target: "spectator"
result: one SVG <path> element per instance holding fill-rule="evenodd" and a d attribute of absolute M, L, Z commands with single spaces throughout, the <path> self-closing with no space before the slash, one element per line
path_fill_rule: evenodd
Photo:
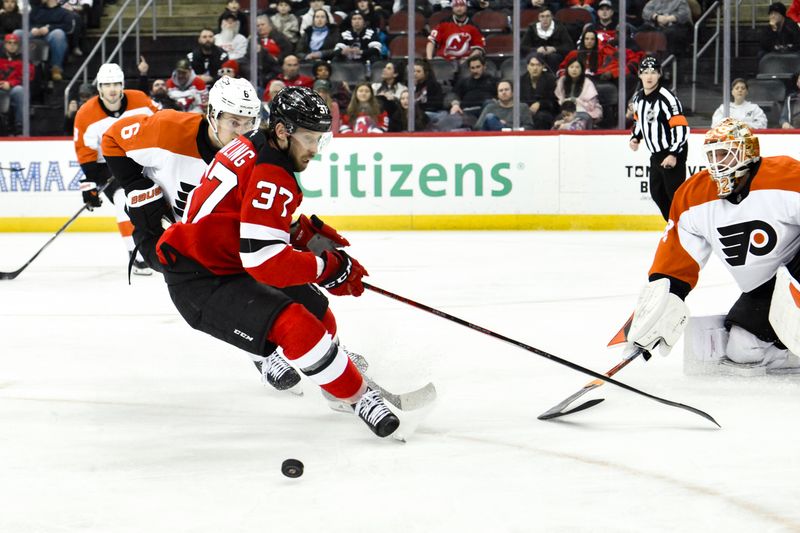
<path fill-rule="evenodd" d="M 309 3 L 309 10 L 300 17 L 300 33 L 303 34 L 310 26 L 315 25 L 314 19 L 318 10 L 323 10 L 325 15 L 325 24 L 335 24 L 336 22 L 330 7 L 325 4 L 323 0 L 311 0 Z"/>
<path fill-rule="evenodd" d="M 3 52 L 0 56 L 0 92 L 9 93 L 14 119 L 14 134 L 22 133 L 23 113 L 23 102 L 24 92 L 22 84 L 23 72 L 23 67 L 20 49 L 20 39 L 16 34 L 10 33 L 5 36 L 3 46 Z M 33 66 L 29 64 L 29 71 L 30 79 L 33 80 L 34 71 Z"/>
<path fill-rule="evenodd" d="M 240 70 L 239 63 L 235 60 L 229 59 L 222 65 L 218 72 L 218 78 L 222 78 L 224 76 L 228 76 L 231 78 L 239 78 Z"/>
<path fill-rule="evenodd" d="M 522 75 L 520 81 L 520 101 L 526 104 L 530 110 L 534 130 L 547 130 L 552 129 L 554 118 L 558 110 L 558 102 L 555 95 L 556 79 L 552 72 L 546 69 L 545 61 L 538 55 L 529 57 L 526 74 Z"/>
<path fill-rule="evenodd" d="M 167 109 L 180 110 L 178 103 L 171 99 L 168 93 L 167 81 L 159 78 L 152 81 L 147 92 L 155 105 L 161 109 Z"/>
<path fill-rule="evenodd" d="M 417 59 L 414 65 L 415 101 L 425 112 L 434 114 L 442 110 L 443 104 L 443 93 L 441 85 L 438 83 L 428 61 Z"/>
<path fill-rule="evenodd" d="M 336 25 L 328 22 L 327 16 L 325 11 L 321 9 L 316 11 L 313 18 L 313 24 L 303 32 L 303 36 L 298 45 L 297 51 L 303 56 L 305 60 L 330 60 L 334 55 L 336 46 L 339 41 L 339 33 Z"/>
<path fill-rule="evenodd" d="M 737 77 L 732 83 L 731 93 L 733 100 L 729 106 L 729 112 L 726 118 L 723 114 L 723 104 L 713 113 L 711 128 L 718 126 L 724 119 L 729 117 L 744 122 L 752 129 L 762 129 L 767 128 L 767 118 L 763 110 L 757 105 L 746 100 L 748 92 L 748 86 L 746 80 Z"/>
<path fill-rule="evenodd" d="M 771 52 L 797 52 L 800 48 L 800 27 L 790 19 L 788 25 L 786 22 L 786 8 L 784 4 L 780 2 L 775 2 L 769 6 L 768 10 L 769 24 L 761 30 L 759 59 L 765 54 Z"/>
<path fill-rule="evenodd" d="M 786 17 L 792 20 L 800 26 L 800 0 L 793 0 L 792 3 L 788 9 Z"/>
<path fill-rule="evenodd" d="M 800 128 L 800 71 L 794 73 L 791 79 L 791 85 L 794 92 L 787 94 L 779 121 L 782 129 L 796 129 Z"/>
<path fill-rule="evenodd" d="M 221 29 L 219 33 L 214 36 L 214 44 L 225 51 L 230 59 L 240 60 L 247 55 L 248 47 L 248 39 L 238 32 L 240 23 L 235 15 L 229 13 L 223 15 L 221 19 Z"/>
<path fill-rule="evenodd" d="M 402 92 L 407 90 L 406 86 L 398 81 L 400 73 L 400 67 L 394 62 L 390 60 L 384 65 L 381 75 L 381 82 L 372 83 L 372 88 L 377 98 L 382 101 L 384 108 L 391 117 L 397 106 L 397 101 Z"/>
<path fill-rule="evenodd" d="M 312 88 L 324 99 L 330 110 L 332 119 L 331 126 L 331 131 L 339 131 L 341 124 L 341 114 L 338 102 L 331 97 L 332 85 L 330 81 L 323 79 L 317 79 L 314 83 Z"/>
<path fill-rule="evenodd" d="M 58 0 L 46 0 L 46 2 L 32 8 L 30 15 L 30 22 L 31 26 L 30 37 L 45 40 L 48 44 L 50 51 L 49 61 L 51 66 L 50 72 L 52 81 L 63 81 L 63 66 L 68 46 L 68 40 L 67 35 L 74 30 L 74 20 L 68 12 L 57 5 Z M 18 34 L 21 38 L 21 29 Z"/>
<path fill-rule="evenodd" d="M 452 0 L 452 18 L 436 25 L 430 33 L 426 47 L 426 56 L 429 61 L 435 56 L 462 62 L 476 55 L 484 54 L 485 41 L 479 29 L 472 23 L 467 14 L 467 5 L 466 0 Z"/>
<path fill-rule="evenodd" d="M 514 112 L 513 97 L 513 87 L 511 81 L 507 80 L 502 80 L 496 84 L 497 99 L 487 104 L 483 109 L 474 127 L 475 130 L 492 131 L 499 131 L 513 127 L 513 116 Z M 530 113 L 526 107 L 522 107 L 519 113 L 520 127 L 527 129 L 532 129 L 533 125 Z"/>
<path fill-rule="evenodd" d="M 230 0 L 226 3 L 226 7 L 218 19 L 218 29 L 221 33 L 223 29 L 223 21 L 231 16 L 233 16 L 239 23 L 237 29 L 237 33 L 240 33 L 245 38 L 249 37 L 249 20 L 247 14 L 242 11 L 238 0 Z"/>
<path fill-rule="evenodd" d="M 83 55 L 83 50 L 86 46 L 86 15 L 88 15 L 88 10 L 91 6 L 93 0 L 57 0 L 56 4 L 69 13 L 74 23 L 74 28 L 72 33 L 68 34 L 68 38 L 72 54 L 79 57 Z"/>
<path fill-rule="evenodd" d="M 162 79 L 156 79 L 151 82 L 148 80 L 149 66 L 144 57 L 140 55 L 140 61 L 137 66 L 139 73 L 139 90 L 146 93 L 150 96 L 152 103 L 160 110 L 167 109 L 180 110 L 178 104 L 169 97 L 168 93 L 166 80 Z"/>
<path fill-rule="evenodd" d="M 677 56 L 686 56 L 689 49 L 689 38 L 691 30 L 691 12 L 686 0 L 649 0 L 643 8 L 642 15 L 644 22 L 642 29 L 655 29 L 666 34 L 669 50 Z"/>
<path fill-rule="evenodd" d="M 346 108 L 349 104 L 351 97 L 351 92 L 349 86 L 342 81 L 332 81 L 331 77 L 333 65 L 326 61 L 318 61 L 313 66 L 314 81 L 320 80 L 324 80 L 329 82 L 331 86 L 331 93 L 333 100 L 337 102 L 339 109 Z"/>
<path fill-rule="evenodd" d="M 483 56 L 476 56 L 469 59 L 468 65 L 470 77 L 461 78 L 452 89 L 456 96 L 450 103 L 450 114 L 469 114 L 476 118 L 480 115 L 483 106 L 494 98 L 497 93 L 497 83 L 495 79 L 486 73 L 485 60 Z"/>
<path fill-rule="evenodd" d="M 75 117 L 80 107 L 95 95 L 94 86 L 88 83 L 84 83 L 79 86 L 78 93 L 78 98 L 70 100 L 65 111 L 64 134 L 70 136 L 74 135 L 74 127 Z"/>
<path fill-rule="evenodd" d="M 596 125 L 602 118 L 603 112 L 594 83 L 586 76 L 582 63 L 575 58 L 567 67 L 565 76 L 559 78 L 556 85 L 555 94 L 561 106 L 565 100 L 573 100 L 576 105 L 578 117 L 583 119 L 583 115 L 588 115 L 589 123 Z"/>
<path fill-rule="evenodd" d="M 269 81 L 265 89 L 269 93 L 270 85 L 277 80 L 281 81 L 287 86 L 302 86 L 310 88 L 313 84 L 313 79 L 300 73 L 300 64 L 297 56 L 290 54 L 284 57 L 282 68 L 282 72 L 275 78 Z"/>
<path fill-rule="evenodd" d="M 575 102 L 570 100 L 568 100 L 563 103 L 560 115 L 555 121 L 552 129 L 557 130 L 580 130 L 591 129 L 591 123 L 584 118 L 578 117 Z"/>
<path fill-rule="evenodd" d="M 402 91 L 398 99 L 398 104 L 395 109 L 390 118 L 388 132 L 403 132 L 408 131 L 408 118 L 409 96 L 409 90 Z M 414 131 L 424 131 L 429 128 L 430 120 L 428 116 L 418 103 L 416 102 L 414 126 Z"/>
<path fill-rule="evenodd" d="M 382 110 L 368 82 L 360 82 L 356 87 L 345 115 L 341 117 L 340 133 L 385 133 L 388 129 L 388 114 Z"/>
<path fill-rule="evenodd" d="M 22 28 L 22 17 L 16 0 L 2 0 L 2 9 L 0 9 L 0 35 L 6 35 Z"/>
<path fill-rule="evenodd" d="M 373 29 L 379 33 L 383 31 L 385 24 L 385 20 L 383 16 L 383 12 L 380 8 L 375 6 L 373 0 L 357 0 L 356 5 L 357 10 L 361 13 L 365 20 L 366 26 Z"/>
<path fill-rule="evenodd" d="M 300 38 L 300 23 L 298 18 L 291 11 L 291 7 L 290 0 L 279 0 L 276 7 L 277 13 L 271 16 L 271 20 L 274 28 L 283 34 L 293 46 L 296 46 Z"/>
<path fill-rule="evenodd" d="M 552 72 L 556 72 L 560 63 L 567 53 L 575 47 L 566 27 L 560 23 L 553 20 L 553 15 L 551 10 L 545 6 L 539 13 L 537 22 L 530 25 L 527 29 L 521 43 L 521 48 L 524 53 L 532 51 L 539 55 L 545 62 Z"/>
<path fill-rule="evenodd" d="M 220 47 L 214 44 L 215 36 L 211 28 L 202 28 L 198 36 L 197 44 L 187 55 L 192 68 L 196 75 L 202 79 L 208 86 L 212 85 L 218 78 L 218 72 L 224 62 L 228 60 L 228 54 Z"/>
<path fill-rule="evenodd" d="M 178 61 L 170 79 L 167 82 L 168 95 L 177 105 L 179 110 L 198 113 L 203 113 L 207 104 L 208 92 L 207 87 L 204 81 L 194 73 L 188 59 L 184 58 L 178 60 Z"/>
<path fill-rule="evenodd" d="M 379 60 L 382 50 L 382 45 L 378 38 L 377 31 L 372 28 L 366 27 L 365 20 L 362 14 L 355 10 L 350 17 L 351 29 L 342 32 L 339 41 L 335 47 L 335 52 L 334 59 L 340 60 L 365 62 Z"/>
<path fill-rule="evenodd" d="M 259 71 L 265 81 L 274 78 L 280 71 L 283 58 L 288 54 L 293 52 L 294 47 L 284 35 L 273 28 L 271 20 L 265 13 L 256 17 L 257 36 L 260 47 L 258 52 L 259 60 Z"/>

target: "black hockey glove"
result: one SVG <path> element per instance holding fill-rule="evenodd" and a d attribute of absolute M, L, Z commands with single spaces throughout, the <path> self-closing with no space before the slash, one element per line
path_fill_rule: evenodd
<path fill-rule="evenodd" d="M 161 220 L 165 218 L 170 222 L 174 221 L 171 214 L 171 210 L 164 197 L 161 188 L 148 178 L 142 178 L 131 184 L 130 191 L 126 195 L 126 209 L 136 232 L 137 231 L 156 236 L 160 236 L 164 230 Z"/>
<path fill-rule="evenodd" d="M 93 181 L 82 179 L 80 182 L 80 189 L 82 193 L 83 201 L 86 204 L 89 211 L 93 211 L 93 209 L 102 206 L 102 201 L 99 194 L 97 183 Z"/>
<path fill-rule="evenodd" d="M 321 254 L 326 266 L 316 282 L 332 294 L 339 296 L 349 295 L 360 296 L 364 291 L 362 277 L 369 275 L 366 269 L 356 260 L 341 250 L 325 251 Z"/>

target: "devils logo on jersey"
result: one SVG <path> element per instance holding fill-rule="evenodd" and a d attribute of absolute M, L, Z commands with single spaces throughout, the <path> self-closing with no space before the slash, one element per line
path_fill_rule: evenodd
<path fill-rule="evenodd" d="M 722 250 L 726 257 L 726 261 L 732 266 L 741 266 L 745 264 L 748 252 L 758 256 L 763 256 L 775 249 L 777 238 L 777 232 L 767 223 L 760 220 L 755 220 L 718 228 L 720 242 L 723 246 Z"/>
<path fill-rule="evenodd" d="M 445 42 L 444 51 L 444 55 L 458 57 L 466 56 L 470 47 L 471 39 L 470 33 L 460 32 L 458 33 L 454 33 L 448 36 Z"/>

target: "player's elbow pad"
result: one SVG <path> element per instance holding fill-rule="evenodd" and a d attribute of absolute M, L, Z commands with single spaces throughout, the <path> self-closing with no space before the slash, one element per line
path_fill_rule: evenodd
<path fill-rule="evenodd" d="M 663 278 L 647 284 L 640 294 L 634 314 L 632 324 L 627 336 L 628 341 L 651 352 L 658 345 L 662 355 L 667 355 L 680 337 L 688 322 L 689 310 L 684 301 L 676 295 L 670 292 L 670 280 Z"/>

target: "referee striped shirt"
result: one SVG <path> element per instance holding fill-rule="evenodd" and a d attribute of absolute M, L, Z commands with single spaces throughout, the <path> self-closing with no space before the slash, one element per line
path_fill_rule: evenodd
<path fill-rule="evenodd" d="M 639 140 L 643 139 L 651 153 L 655 154 L 665 152 L 675 155 L 685 150 L 689 134 L 689 126 L 683 112 L 681 103 L 673 93 L 661 85 L 647 96 L 641 88 L 633 98 L 634 116 L 634 122 L 632 132 L 632 138 Z"/>

